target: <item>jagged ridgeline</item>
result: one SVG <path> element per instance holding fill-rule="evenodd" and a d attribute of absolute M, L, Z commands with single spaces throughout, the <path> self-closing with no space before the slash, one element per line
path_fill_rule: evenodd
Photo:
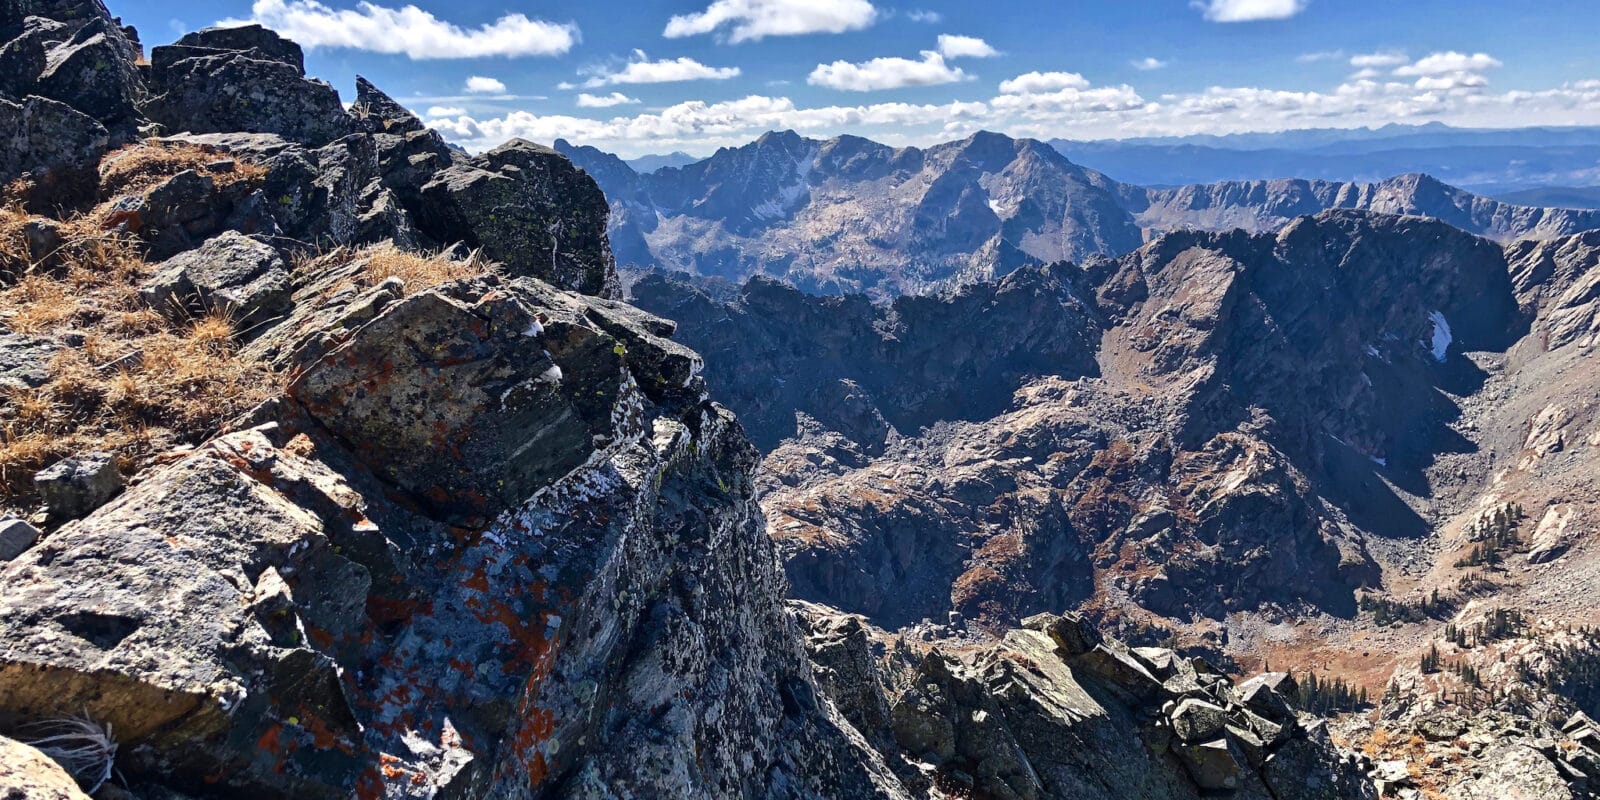
<path fill-rule="evenodd" d="M 1103 639 L 1082 619 L 1044 616 L 959 660 L 881 633 L 853 617 L 784 604 L 785 584 L 752 487 L 758 456 L 733 416 L 707 396 L 699 356 L 671 340 L 675 325 L 620 302 L 603 196 L 592 180 L 556 152 L 520 141 L 467 158 L 364 80 L 347 112 L 333 87 L 305 76 L 300 48 L 259 27 L 201 31 L 149 51 L 96 0 L 5 0 L 0 6 L 0 177 L 6 182 L 0 298 L 6 519 L 0 540 L 0 795 L 15 798 L 127 798 L 982 797 L 1323 798 L 1371 796 L 1358 762 L 1339 754 L 1321 722 L 1295 712 L 1268 681 L 1235 686 L 1206 663 Z"/>

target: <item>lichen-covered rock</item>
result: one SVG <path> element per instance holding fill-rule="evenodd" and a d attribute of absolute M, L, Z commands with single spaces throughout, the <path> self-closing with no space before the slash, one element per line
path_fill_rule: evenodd
<path fill-rule="evenodd" d="M 1212 703 L 1192 698 L 1181 701 L 1171 715 L 1171 723 L 1176 734 L 1184 742 L 1197 743 L 1217 737 L 1228 723 L 1228 718 L 1224 709 Z"/>
<path fill-rule="evenodd" d="M 29 96 L 17 103 L 0 97 L 0 163 L 0 181 L 10 181 L 26 176 L 52 196 L 77 197 L 92 191 L 95 164 L 108 147 L 109 135 L 105 128 L 92 118 L 60 102 L 37 96 Z"/>
<path fill-rule="evenodd" d="M 69 2 L 23 2 L 19 0 L 0 10 L 0 91 L 18 98 L 36 94 L 64 103 L 105 125 L 118 143 L 132 139 L 141 120 L 135 106 L 144 93 L 135 63 L 140 54 L 139 45 L 97 0 Z"/>
<path fill-rule="evenodd" d="M 180 321 L 198 318 L 210 313 L 222 314 L 240 330 L 251 331 L 285 310 L 290 302 L 291 278 L 288 266 L 280 253 L 268 243 L 230 230 L 207 241 L 198 248 L 178 255 L 161 264 L 156 273 L 139 291 L 146 305 L 171 318 Z"/>
<path fill-rule="evenodd" d="M 33 747 L 0 735 L 0 796 L 8 800 L 88 800 L 74 779 L 57 763 Z"/>
<path fill-rule="evenodd" d="M 423 203 L 418 220 L 420 229 L 435 240 L 447 244 L 460 242 L 482 250 L 487 257 L 505 264 L 512 275 L 537 277 L 559 287 L 586 294 L 613 297 L 620 294 L 606 227 L 609 204 L 590 178 L 558 152 L 518 139 L 464 163 L 447 167 L 422 189 Z"/>
<path fill-rule="evenodd" d="M 119 26 L 106 17 L 97 17 L 77 28 L 70 37 L 56 44 L 46 52 L 44 69 L 37 77 L 37 93 L 66 103 L 111 127 L 127 127 L 137 115 L 135 105 L 144 91 L 133 62 L 139 55 L 137 48 L 129 43 Z"/>
<path fill-rule="evenodd" d="M 303 74 L 304 70 L 304 54 L 299 45 L 258 24 L 208 28 L 187 33 L 178 39 L 173 46 L 179 48 L 194 48 L 225 51 L 254 51 L 254 57 L 290 65 Z"/>

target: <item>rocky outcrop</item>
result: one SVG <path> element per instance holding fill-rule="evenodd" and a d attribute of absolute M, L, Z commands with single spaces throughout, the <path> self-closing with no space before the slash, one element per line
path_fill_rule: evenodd
<path fill-rule="evenodd" d="M 353 123 L 341 104 L 338 93 L 328 83 L 305 77 L 301 48 L 266 29 L 252 28 L 210 29 L 190 34 L 175 44 L 152 49 L 148 98 L 141 107 L 145 114 L 170 132 L 211 133 L 238 132 L 275 134 L 317 148 L 354 131 Z"/>
<path fill-rule="evenodd" d="M 118 144 L 132 139 L 140 118 L 136 107 L 145 93 L 134 62 L 141 56 L 140 45 L 98 0 L 75 0 L 68 2 L 12 2 L 0 11 L 0 36 L 7 41 L 0 49 L 0 91 L 18 99 L 37 95 L 72 106 L 112 131 Z"/>
<path fill-rule="evenodd" d="M 1257 683 L 1248 695 L 1208 665 L 1158 648 L 1131 649 L 1116 640 L 1103 638 L 1079 616 L 1039 615 L 992 645 L 951 653 L 868 629 L 858 621 L 810 605 L 799 609 L 812 631 L 807 645 L 820 665 L 824 692 L 886 752 L 908 764 L 940 791 L 959 796 L 1006 798 L 1089 798 L 1225 796 L 1300 800 L 1377 797 L 1356 761 L 1339 753 L 1320 721 L 1302 720 L 1272 689 Z"/>
<path fill-rule="evenodd" d="M 0 725 L 83 712 L 112 725 L 126 753 L 118 766 L 135 780 L 206 795 L 240 791 L 263 797 L 344 797 L 356 793 L 448 791 L 463 796 L 762 794 L 879 795 L 873 774 L 884 769 L 815 695 L 748 488 L 755 457 L 729 413 L 704 400 L 695 356 L 659 336 L 671 327 L 630 310 L 534 282 L 483 280 L 397 299 L 338 339 L 295 352 L 302 369 L 270 422 L 222 438 L 141 481 L 111 505 L 55 533 L 6 567 L 0 619 Z"/>
<path fill-rule="evenodd" d="M 422 208 L 419 217 L 421 231 L 439 241 L 458 241 L 482 250 L 485 256 L 504 263 L 513 274 L 539 277 L 558 286 L 580 292 L 612 296 L 620 294 L 613 268 L 614 261 L 605 230 L 607 201 L 592 181 L 556 151 L 518 139 L 469 161 L 446 168 L 421 188 Z"/>
<path fill-rule="evenodd" d="M 0 134 L 5 144 L 0 157 L 0 178 L 8 182 L 23 178 L 45 187 L 45 198 L 72 197 L 80 195 L 95 181 L 91 165 L 105 152 L 109 139 L 107 131 L 95 120 L 63 103 L 31 95 L 20 103 L 0 97 Z"/>

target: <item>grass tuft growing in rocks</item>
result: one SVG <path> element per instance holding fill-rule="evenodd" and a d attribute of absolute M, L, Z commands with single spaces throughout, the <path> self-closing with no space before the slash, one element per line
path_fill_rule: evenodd
<path fill-rule="evenodd" d="M 63 240 L 46 265 L 30 257 L 25 243 L 7 233 L 28 222 L 46 222 L 12 207 L 0 212 L 0 259 L 26 266 L 0 283 L 0 328 L 6 333 L 41 337 L 61 343 L 49 358 L 45 383 L 31 387 L 16 382 L 0 391 L 0 503 L 13 510 L 26 510 L 34 501 L 32 475 L 63 457 L 93 449 L 116 452 L 126 468 L 139 468 L 174 447 L 201 443 L 229 420 L 275 394 L 279 383 L 265 367 L 240 355 L 234 323 L 219 313 L 173 323 L 144 305 L 137 290 L 156 268 L 142 258 L 137 243 L 121 233 L 97 233 L 80 218 L 57 224 Z"/>

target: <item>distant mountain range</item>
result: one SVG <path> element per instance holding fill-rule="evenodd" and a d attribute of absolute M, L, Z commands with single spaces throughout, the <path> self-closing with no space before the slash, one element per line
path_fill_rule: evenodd
<path fill-rule="evenodd" d="M 1455 186 L 1490 195 L 1551 186 L 1592 186 L 1600 183 L 1600 128 L 1537 128 L 1502 130 L 1459 129 L 1435 123 L 1421 126 L 1386 126 L 1375 129 L 1327 129 L 1224 136 L 1171 137 L 1085 142 L 1054 140 L 1049 143 L 1076 162 L 1141 185 L 1171 186 L 1180 184 L 1287 178 L 1375 182 L 1403 173 L 1426 173 Z"/>
<path fill-rule="evenodd" d="M 1210 182 L 1173 188 L 1147 188 L 1081 165 L 1053 145 L 986 132 L 930 148 L 895 148 L 850 135 L 821 141 L 783 132 L 766 134 L 746 146 L 722 149 L 706 160 L 642 173 L 615 155 L 559 140 L 555 147 L 594 177 L 611 202 L 611 240 L 619 262 L 739 280 L 754 275 L 772 275 L 816 294 L 864 290 L 879 297 L 922 293 L 1006 274 L 1026 264 L 1120 256 L 1155 236 L 1178 229 L 1274 231 L 1296 218 L 1334 208 L 1438 218 L 1465 231 L 1494 239 L 1549 238 L 1600 228 L 1600 212 L 1514 205 L 1464 191 L 1425 175 L 1410 174 L 1378 181 L 1295 179 Z M 1445 139 L 1472 132 L 1410 128 L 1369 142 Z M 1294 136 L 1325 149 L 1356 148 L 1362 143 L 1319 141 L 1332 135 L 1298 131 Z M 1545 131 L 1539 141 L 1580 139 L 1588 133 Z M 1248 160 L 1251 152 L 1212 148 Z"/>

